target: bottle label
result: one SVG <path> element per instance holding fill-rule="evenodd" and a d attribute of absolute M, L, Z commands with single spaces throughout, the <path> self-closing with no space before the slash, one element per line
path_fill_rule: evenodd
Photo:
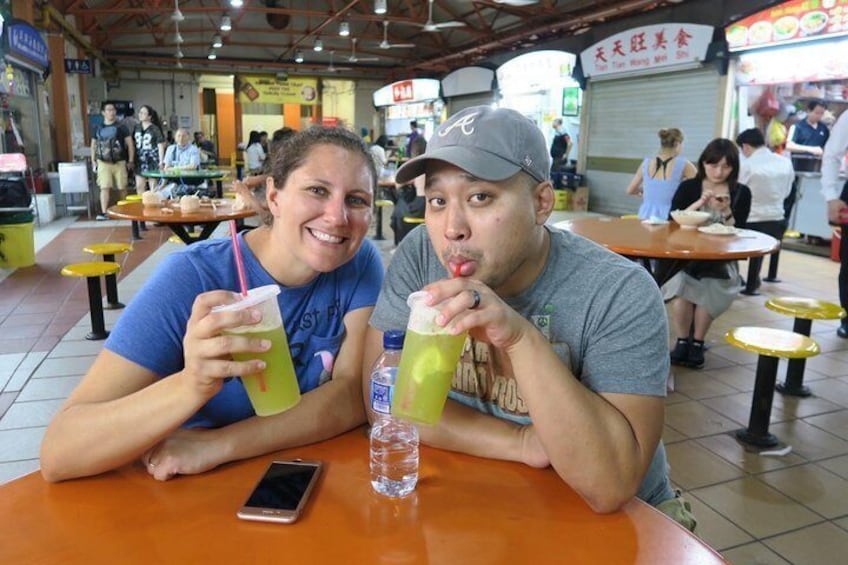
<path fill-rule="evenodd" d="M 376 412 L 388 415 L 391 413 L 391 406 L 393 386 L 376 382 L 372 379 L 371 384 L 371 407 L 374 412 Z"/>

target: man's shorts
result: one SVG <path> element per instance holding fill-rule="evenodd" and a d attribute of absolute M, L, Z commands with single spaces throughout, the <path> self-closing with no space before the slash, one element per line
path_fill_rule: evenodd
<path fill-rule="evenodd" d="M 116 188 L 120 190 L 126 189 L 128 184 L 128 178 L 126 165 L 126 161 L 122 161 L 115 163 L 111 163 L 97 160 L 97 184 L 101 190 Z"/>

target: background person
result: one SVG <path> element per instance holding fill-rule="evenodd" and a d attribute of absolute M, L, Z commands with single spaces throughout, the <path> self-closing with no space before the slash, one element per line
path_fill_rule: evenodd
<path fill-rule="evenodd" d="M 96 216 L 96 220 L 107 220 L 106 212 L 109 206 L 111 189 L 116 188 L 119 192 L 119 198 L 122 199 L 126 194 L 128 182 L 128 174 L 135 160 L 135 149 L 130 131 L 127 127 L 118 122 L 116 108 L 114 104 L 110 102 L 101 103 L 102 124 L 95 129 L 94 135 L 91 140 L 91 155 L 92 167 L 97 176 L 97 184 L 99 188 L 101 213 Z"/>
<path fill-rule="evenodd" d="M 262 223 L 269 225 L 273 218 L 270 213 L 268 208 L 265 189 L 268 177 L 272 174 L 272 163 L 282 158 L 279 154 L 283 149 L 285 141 L 298 132 L 291 128 L 285 127 L 275 131 L 272 136 L 269 158 L 265 160 L 266 165 L 261 173 L 246 177 L 242 180 L 235 180 L 232 185 L 235 192 L 240 195 L 244 202 L 258 214 Z"/>
<path fill-rule="evenodd" d="M 254 130 L 250 132 L 245 154 L 246 165 L 249 175 L 255 175 L 262 172 L 267 155 L 261 141 L 260 133 Z"/>
<path fill-rule="evenodd" d="M 49 425 L 41 449 L 41 472 L 49 482 L 101 473 L 140 459 L 153 477 L 162 481 L 179 474 L 201 473 L 227 462 L 327 439 L 360 425 L 365 420 L 360 385 L 364 337 L 384 272 L 377 249 L 365 238 L 370 223 L 375 174 L 368 150 L 356 135 L 339 129 L 311 128 L 288 140 L 268 182 L 268 204 L 274 221 L 240 236 L 249 288 L 276 283 L 282 289 L 278 298 L 303 399 L 293 408 L 276 416 L 256 417 L 239 380 L 228 377 L 262 371 L 261 361 L 233 362 L 231 353 L 264 351 L 270 343 L 239 336 L 221 337 L 222 330 L 260 321 L 251 311 L 211 313 L 213 306 L 232 302 L 239 287 L 230 238 L 209 239 L 169 256 L 129 304 L 93 365 Z"/>
<path fill-rule="evenodd" d="M 765 139 L 760 129 L 752 128 L 739 133 L 736 142 L 745 158 L 740 167 L 739 182 L 748 186 L 751 192 L 752 199 L 747 228 L 768 234 L 780 241 L 786 228 L 783 203 L 790 194 L 795 177 L 791 162 L 787 159 L 772 152 L 765 145 Z M 749 265 L 744 294 L 755 294 L 760 285 L 760 272 L 763 261 L 762 257 L 749 258 Z M 774 253 L 770 261 L 776 260 Z"/>
<path fill-rule="evenodd" d="M 843 183 L 839 177 L 839 173 L 845 165 L 848 154 L 848 111 L 843 111 L 834 125 L 829 139 L 823 151 L 821 174 L 822 194 L 827 203 L 828 215 L 828 220 L 832 223 L 841 225 L 840 258 L 840 269 L 838 278 L 840 303 L 843 308 L 848 309 L 848 182 Z M 848 338 L 848 319 L 843 319 L 837 331 L 837 335 L 842 338 Z"/>
<path fill-rule="evenodd" d="M 200 152 L 201 159 L 201 163 L 205 165 L 213 165 L 217 164 L 217 155 L 214 144 L 211 140 L 207 139 L 202 131 L 198 131 L 194 133 L 194 141 Z"/>
<path fill-rule="evenodd" d="M 410 130 L 405 148 L 405 156 L 407 157 L 411 154 L 412 146 L 416 139 L 421 136 L 421 134 L 418 128 L 418 124 L 416 120 L 414 120 L 409 122 Z"/>
<path fill-rule="evenodd" d="M 636 495 L 656 506 L 676 504 L 669 483 L 661 437 L 668 369 L 665 313 L 658 289 L 645 269 L 580 237 L 544 225 L 555 204 L 545 137 L 532 122 L 514 110 L 479 106 L 463 109 L 438 127 L 424 155 L 408 162 L 397 173 L 398 182 L 407 182 L 424 174 L 427 199 L 426 228 L 412 231 L 394 253 L 371 321 L 363 367 L 369 367 L 381 350 L 382 331 L 406 327 L 409 314 L 406 297 L 422 288 L 431 294 L 430 304 L 446 301 L 441 325 L 454 324 L 455 332 L 470 332 L 440 424 L 419 429 L 421 440 L 428 445 L 483 457 L 514 461 L 541 468 L 550 466 L 598 512 L 614 512 Z"/>
<path fill-rule="evenodd" d="M 164 154 L 167 146 L 164 134 L 159 126 L 160 120 L 157 112 L 150 105 L 143 105 L 139 108 L 138 115 L 139 120 L 134 129 L 133 136 L 136 149 L 136 162 L 135 171 L 136 193 L 141 194 L 147 190 L 156 188 L 157 179 L 144 177 L 141 173 L 159 170 L 164 162 Z"/>
<path fill-rule="evenodd" d="M 736 261 L 691 261 L 686 267 L 667 282 L 663 289 L 665 298 L 671 301 L 672 330 L 677 339 L 670 357 L 672 364 L 700 368 L 704 363 L 704 340 L 712 321 L 728 309 L 741 288 Z M 734 142 L 728 139 L 719 138 L 713 140 L 706 146 L 698 160 L 696 177 L 682 182 L 672 200 L 672 210 L 697 210 L 710 212 L 711 217 L 708 223 L 717 223 L 742 228 L 746 227 L 751 205 L 751 193 L 748 187 L 738 182 L 739 167 L 739 152 Z"/>
<path fill-rule="evenodd" d="M 660 218 L 664 220 L 669 216 L 672 199 L 681 181 L 695 176 L 697 171 L 694 165 L 680 155 L 684 138 L 682 131 L 676 128 L 664 128 L 658 131 L 660 142 L 660 151 L 652 158 L 645 158 L 626 189 L 628 195 L 642 196 L 643 201 L 638 212 L 639 219 Z"/>
<path fill-rule="evenodd" d="M 818 100 L 813 100 L 808 103 L 806 117 L 798 120 L 789 129 L 785 149 L 790 152 L 794 172 L 814 172 L 818 170 L 823 152 L 823 148 L 828 140 L 830 133 L 828 128 L 821 121 L 826 109 L 825 102 Z M 785 219 L 788 226 L 796 199 L 799 182 L 797 178 L 784 204 Z"/>
<path fill-rule="evenodd" d="M 422 219 L 425 215 L 424 177 L 419 177 L 408 183 L 397 183 L 397 196 L 390 220 L 390 224 L 393 230 L 395 245 L 398 245 L 407 234 L 418 226 L 418 224 L 405 222 L 404 218 L 413 218 Z M 427 141 L 420 135 L 411 145 L 410 159 L 426 153 Z"/>
<path fill-rule="evenodd" d="M 551 170 L 559 173 L 568 162 L 568 157 L 572 148 L 572 142 L 571 137 L 565 127 L 561 118 L 555 118 L 552 123 L 554 134 L 550 149 L 550 155 L 552 159 L 552 163 Z"/>

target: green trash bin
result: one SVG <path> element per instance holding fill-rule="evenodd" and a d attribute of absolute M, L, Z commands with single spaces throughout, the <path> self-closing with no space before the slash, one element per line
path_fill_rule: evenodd
<path fill-rule="evenodd" d="M 35 264 L 34 225 L 32 212 L 20 212 L 16 213 L 0 213 L 0 268 L 7 268 L 28 267 Z"/>

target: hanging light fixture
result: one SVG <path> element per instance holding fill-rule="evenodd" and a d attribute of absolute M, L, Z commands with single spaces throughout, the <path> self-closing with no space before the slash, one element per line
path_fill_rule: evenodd
<path fill-rule="evenodd" d="M 184 55 L 180 48 L 179 47 L 175 54 L 176 59 L 180 59 L 184 57 Z"/>
<path fill-rule="evenodd" d="M 348 21 L 345 20 L 340 23 L 339 28 L 339 36 L 346 37 L 350 36 L 350 27 Z"/>
<path fill-rule="evenodd" d="M 235 8 L 239 8 L 243 6 L 243 0 L 230 0 L 230 6 Z"/>
<path fill-rule="evenodd" d="M 218 57 L 217 56 L 216 52 L 212 49 L 209 50 L 207 57 L 210 60 L 214 60 Z"/>
<path fill-rule="evenodd" d="M 321 39 L 320 38 L 316 38 L 314 42 L 313 50 L 317 52 L 319 52 L 323 50 L 323 43 Z"/>
<path fill-rule="evenodd" d="M 222 42 L 222 38 L 220 34 L 215 34 L 213 37 L 212 47 L 214 48 L 218 48 L 222 47 L 223 43 Z"/>
<path fill-rule="evenodd" d="M 220 28 L 221 31 L 230 31 L 232 28 L 232 24 L 231 19 L 229 16 L 225 15 L 226 16 L 223 16 L 221 21 Z"/>
<path fill-rule="evenodd" d="M 387 4 L 386 0 L 375 0 L 374 5 L 374 14 L 385 14 L 387 11 Z"/>
<path fill-rule="evenodd" d="M 295 58 L 294 59 L 296 63 L 303 63 L 304 59 L 303 53 L 301 50 L 297 50 L 295 54 Z"/>

